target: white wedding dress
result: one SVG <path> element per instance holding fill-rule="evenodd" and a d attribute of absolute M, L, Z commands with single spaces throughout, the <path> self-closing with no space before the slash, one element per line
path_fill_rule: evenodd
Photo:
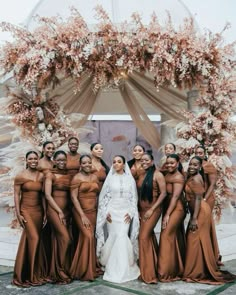
<path fill-rule="evenodd" d="M 118 174 L 111 171 L 108 176 L 105 182 L 99 197 L 99 202 L 96 233 L 97 239 L 97 254 L 101 263 L 105 268 L 103 279 L 115 283 L 121 283 L 136 279 L 141 275 L 136 261 L 138 248 L 137 249 L 138 242 L 137 241 L 139 226 L 137 203 L 137 198 L 136 185 L 131 173 Z M 128 213 L 132 219 L 131 225 L 124 222 L 126 213 Z M 108 233 L 108 237 L 105 242 L 104 235 L 104 225 L 106 224 Z M 111 223 L 107 222 L 106 219 L 108 213 L 110 213 L 112 221 Z"/>

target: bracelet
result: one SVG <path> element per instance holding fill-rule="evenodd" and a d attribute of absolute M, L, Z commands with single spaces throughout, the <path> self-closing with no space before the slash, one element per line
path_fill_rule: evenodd
<path fill-rule="evenodd" d="M 204 201 L 206 201 L 206 198 L 203 198 Z"/>

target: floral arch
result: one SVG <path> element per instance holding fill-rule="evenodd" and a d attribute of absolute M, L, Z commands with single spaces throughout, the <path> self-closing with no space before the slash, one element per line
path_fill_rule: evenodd
<path fill-rule="evenodd" d="M 148 26 L 144 25 L 139 15 L 134 13 L 131 21 L 115 26 L 101 6 L 96 7 L 98 21 L 96 31 L 90 31 L 86 23 L 77 10 L 72 7 L 70 16 L 66 22 L 57 17 L 48 18 L 36 16 L 39 25 L 33 32 L 7 23 L 1 23 L 2 30 L 13 32 L 16 41 L 3 46 L 0 57 L 0 65 L 3 75 L 12 73 L 14 81 L 13 85 L 6 82 L 9 91 L 7 97 L 1 99 L 4 112 L 10 114 L 14 123 L 19 129 L 21 139 L 39 147 L 45 139 L 51 138 L 60 146 L 73 134 L 77 134 L 79 126 L 83 125 L 91 111 L 100 92 L 110 88 L 115 88 L 119 90 L 134 121 L 145 134 L 148 126 L 149 133 L 146 138 L 152 145 L 159 146 L 159 136 L 133 93 L 133 89 L 142 94 L 153 105 L 173 119 L 180 121 L 177 127 L 177 144 L 185 161 L 194 153 L 194 147 L 203 143 L 208 152 L 209 160 L 213 162 L 219 172 L 216 191 L 217 198 L 216 215 L 220 216 L 222 206 L 232 197 L 236 182 L 230 157 L 232 144 L 236 136 L 235 126 L 231 120 L 235 104 L 235 79 L 234 44 L 222 46 L 222 34 L 213 35 L 210 31 L 202 35 L 195 31 L 192 19 L 186 19 L 180 29 L 175 31 L 170 16 L 165 27 L 160 25 L 154 13 Z M 202 111 L 195 113 L 186 110 L 186 97 L 179 90 L 190 89 L 194 87 L 199 91 L 198 105 Z M 70 116 L 71 112 L 81 113 L 85 116 L 79 120 L 77 115 Z M 174 99 L 179 108 L 169 101 L 170 97 Z M 73 91 L 66 95 L 69 89 Z"/>

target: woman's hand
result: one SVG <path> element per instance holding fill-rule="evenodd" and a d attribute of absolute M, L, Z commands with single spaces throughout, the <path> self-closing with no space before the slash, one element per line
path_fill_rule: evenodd
<path fill-rule="evenodd" d="M 66 219 L 64 214 L 61 210 L 58 214 L 60 221 L 62 224 L 66 225 Z"/>
<path fill-rule="evenodd" d="M 44 215 L 43 220 L 43 227 L 41 228 L 44 228 L 46 226 L 47 222 L 47 217 L 48 216 Z"/>
<path fill-rule="evenodd" d="M 145 212 L 143 219 L 144 222 L 148 220 L 152 215 L 154 210 L 151 208 Z"/>
<path fill-rule="evenodd" d="M 108 213 L 106 218 L 107 222 L 112 223 L 112 219 L 110 213 Z"/>
<path fill-rule="evenodd" d="M 83 224 L 85 228 L 90 229 L 91 225 L 91 224 L 88 218 L 84 215 L 82 215 L 81 218 Z"/>
<path fill-rule="evenodd" d="M 21 227 L 24 228 L 25 228 L 25 223 L 27 223 L 27 222 L 23 216 L 21 215 L 17 215 L 18 222 L 19 222 Z"/>
<path fill-rule="evenodd" d="M 170 216 L 169 215 L 165 215 L 162 221 L 162 227 L 161 225 L 162 229 L 165 229 L 167 226 L 169 219 Z"/>
<path fill-rule="evenodd" d="M 124 217 L 124 221 L 127 225 L 128 224 L 131 222 L 131 218 L 129 214 L 127 213 Z"/>
<path fill-rule="evenodd" d="M 190 224 L 189 227 L 190 231 L 194 232 L 198 229 L 197 220 L 198 219 L 193 218 L 190 220 Z"/>

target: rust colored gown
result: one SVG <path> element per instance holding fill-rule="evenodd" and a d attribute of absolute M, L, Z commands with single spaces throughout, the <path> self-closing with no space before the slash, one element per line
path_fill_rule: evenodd
<path fill-rule="evenodd" d="M 186 245 L 184 227 L 185 209 L 183 203 L 183 194 L 177 201 L 176 206 L 170 215 L 168 223 L 166 228 L 161 230 L 159 246 L 158 265 L 158 272 L 160 281 L 167 282 L 181 279 L 183 275 L 184 269 L 184 260 Z M 165 210 L 163 210 L 163 216 L 164 216 L 169 205 L 172 197 L 174 183 L 184 184 L 184 176 L 178 171 L 173 174 L 169 173 L 165 175 L 166 184 L 167 188 L 167 196 L 164 201 L 165 203 Z"/>
<path fill-rule="evenodd" d="M 187 246 L 185 268 L 184 272 L 183 279 L 188 282 L 196 282 L 201 283 L 212 284 L 216 285 L 234 281 L 236 278 L 236 276 L 226 271 L 221 271 L 218 267 L 215 258 L 213 246 L 213 243 L 210 232 L 211 232 L 212 220 L 211 209 L 207 202 L 202 199 L 200 206 L 200 210 L 198 215 L 197 220 L 198 229 L 194 232 L 187 230 Z M 195 181 L 194 178 L 189 178 L 186 183 L 185 186 L 186 197 L 188 202 L 191 215 L 193 215 L 194 211 L 195 201 L 195 193 L 201 194 L 205 193 L 204 184 L 200 184 Z"/>
<path fill-rule="evenodd" d="M 135 163 L 130 169 L 133 177 L 134 177 L 135 181 L 137 182 L 137 180 L 142 176 L 140 175 L 145 175 L 145 170 L 141 167 L 136 167 Z"/>
<path fill-rule="evenodd" d="M 99 181 L 99 192 L 100 192 L 102 187 L 107 175 L 106 173 L 106 169 L 102 166 L 98 171 L 94 166 L 92 169 L 91 173 L 95 174 L 97 177 Z"/>
<path fill-rule="evenodd" d="M 73 179 L 71 183 L 71 188 L 78 188 L 78 200 L 80 204 L 82 209 L 86 216 L 90 221 L 92 226 L 88 230 L 83 224 L 80 216 L 74 207 L 73 207 L 72 211 L 74 218 L 76 224 L 79 230 L 79 235 L 78 242 L 72 262 L 70 270 L 71 276 L 75 279 L 86 281 L 92 281 L 98 276 L 96 270 L 96 264 L 95 235 L 95 231 L 97 212 L 97 198 L 99 191 L 99 183 L 95 181 L 85 181 L 76 179 L 76 180 Z"/>
<path fill-rule="evenodd" d="M 66 167 L 69 175 L 71 175 L 71 178 L 79 172 L 80 168 L 80 154 L 72 155 L 69 153 L 67 153 L 67 165 Z M 72 215 L 71 233 L 72 231 L 73 241 L 73 253 L 78 241 L 79 232 L 73 217 Z"/>
<path fill-rule="evenodd" d="M 46 275 L 45 275 L 48 279 L 48 281 L 50 281 L 49 276 L 49 269 L 52 257 L 52 253 L 51 248 L 52 248 L 51 241 L 52 240 L 51 236 L 52 236 L 51 230 L 51 226 L 48 221 L 42 230 L 42 242 L 44 246 L 45 254 L 46 252 L 47 265 L 48 267 Z M 39 161 L 39 166 L 38 164 L 37 170 L 43 173 L 44 175 L 44 181 L 42 190 L 45 192 L 45 178 L 47 173 L 50 172 L 53 166 L 53 163 L 51 168 L 45 168 L 42 164 L 41 158 Z M 46 203 L 46 208 L 48 205 L 46 201 Z"/>
<path fill-rule="evenodd" d="M 140 220 L 139 243 L 139 265 L 141 274 L 139 278 L 146 283 L 156 283 L 158 280 L 158 245 L 154 231 L 154 229 L 162 213 L 162 207 L 160 206 L 156 208 L 152 215 L 148 220 L 144 222 L 143 219 L 144 215 L 148 209 L 150 209 L 154 204 L 156 202 L 160 192 L 158 185 L 155 180 L 153 183 L 153 199 L 151 203 L 147 200 L 143 200 L 139 197 L 138 207 L 141 220 Z M 146 175 L 142 173 L 136 183 L 137 185 L 138 191 L 140 191 L 143 182 Z"/>
<path fill-rule="evenodd" d="M 42 194 L 42 189 L 43 185 L 42 181 L 37 180 L 35 181 L 22 177 L 15 177 L 15 184 L 21 185 L 20 214 L 25 217 L 26 222 L 21 237 L 17 253 L 14 270 L 13 279 L 13 284 L 23 287 L 41 285 L 46 271 L 46 259 L 41 241 L 41 233 L 43 225 L 43 217 Z"/>
<path fill-rule="evenodd" d="M 208 175 L 214 174 L 212 175 L 217 175 L 217 171 L 214 165 L 211 163 L 204 160 L 202 165 L 204 172 L 205 191 L 207 191 L 208 188 L 210 184 Z M 221 258 L 219 248 L 216 234 L 215 223 L 212 215 L 211 239 L 212 237 L 214 251 L 215 257 L 217 262 L 220 262 Z M 215 195 L 214 191 L 213 191 L 207 200 L 208 205 L 210 206 L 211 212 L 213 211 L 215 203 Z"/>
<path fill-rule="evenodd" d="M 63 212 L 66 218 L 66 225 L 62 224 L 60 220 L 57 212 L 51 207 L 49 203 L 47 205 L 47 213 L 48 223 L 50 224 L 52 233 L 52 256 L 50 265 L 49 276 L 53 282 L 63 284 L 68 283 L 72 280 L 69 273 L 69 269 L 71 262 L 71 245 L 72 241 L 69 229 L 69 225 L 71 217 L 71 213 L 70 190 L 70 186 L 71 176 L 67 174 L 67 170 L 62 170 L 52 169 L 52 171 L 47 173 L 46 178 L 52 179 L 52 196 L 54 200 Z"/>
<path fill-rule="evenodd" d="M 80 154 L 72 155 L 69 153 L 67 153 L 67 166 L 68 174 L 72 176 L 72 177 L 79 172 L 80 168 L 80 161 L 79 163 L 80 158 Z"/>

